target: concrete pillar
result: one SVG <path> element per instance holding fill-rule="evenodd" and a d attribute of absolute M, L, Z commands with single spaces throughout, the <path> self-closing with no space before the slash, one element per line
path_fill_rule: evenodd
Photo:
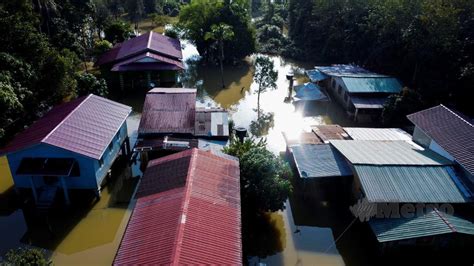
<path fill-rule="evenodd" d="M 32 176 L 30 176 L 29 179 L 33 194 L 33 196 L 36 204 L 38 201 L 38 197 L 34 183 Z"/>
<path fill-rule="evenodd" d="M 67 205 L 70 205 L 70 200 L 67 187 L 66 182 L 64 178 L 65 177 L 60 177 L 61 184 L 63 189 L 65 200 Z"/>

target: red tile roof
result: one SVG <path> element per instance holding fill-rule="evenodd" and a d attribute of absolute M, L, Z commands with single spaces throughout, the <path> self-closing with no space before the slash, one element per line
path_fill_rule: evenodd
<path fill-rule="evenodd" d="M 25 130 L 17 135 L 0 153 L 11 153 L 41 143 L 46 143 L 58 147 L 96 159 L 100 159 L 104 151 L 110 143 L 115 135 L 127 118 L 131 111 L 131 107 L 91 94 L 89 96 L 79 98 L 67 103 L 55 107 Z"/>
<path fill-rule="evenodd" d="M 149 91 L 146 96 L 144 105 L 143 112 L 138 130 L 139 134 L 168 134 L 172 133 L 185 134 L 194 134 L 196 94 L 196 89 L 168 88 L 156 88 Z"/>
<path fill-rule="evenodd" d="M 409 120 L 422 130 L 426 134 L 431 138 L 446 151 L 471 174 L 474 175 L 474 126 L 470 120 L 454 111 L 448 108 L 443 105 L 439 105 L 407 116 Z"/>
<path fill-rule="evenodd" d="M 238 161 L 223 158 L 205 151 L 191 149 L 155 160 L 150 162 L 138 188 L 137 201 L 114 261 L 114 265 L 149 264 L 172 265 L 242 265 L 242 257 L 240 199 L 240 185 Z M 185 169 L 186 175 L 183 179 L 183 169 Z"/>
<path fill-rule="evenodd" d="M 179 40 L 175 39 L 150 31 L 150 32 L 125 41 L 119 44 L 101 56 L 96 63 L 96 65 L 101 65 L 120 62 L 121 61 L 126 60 L 137 55 L 148 52 L 174 60 L 180 61 L 182 58 L 181 44 Z"/>

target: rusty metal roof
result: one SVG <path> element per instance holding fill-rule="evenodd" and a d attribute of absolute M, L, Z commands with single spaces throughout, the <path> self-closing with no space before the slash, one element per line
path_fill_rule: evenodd
<path fill-rule="evenodd" d="M 291 147 L 296 145 L 305 144 L 319 144 L 323 143 L 319 137 L 313 132 L 302 132 L 297 135 L 293 136 L 288 134 L 284 132 L 282 132 L 284 138 L 286 143 L 287 147 Z"/>
<path fill-rule="evenodd" d="M 196 99 L 196 89 L 170 88 L 156 88 L 149 91 L 146 96 L 144 105 L 143 112 L 138 130 L 139 134 L 170 134 L 174 133 L 183 134 L 194 134 L 195 130 L 195 117 L 196 109 L 195 105 Z"/>
<path fill-rule="evenodd" d="M 138 199 L 128 224 L 114 261 L 114 265 L 149 264 L 172 265 L 242 265 L 242 255 L 240 201 L 240 185 L 238 161 L 222 158 L 209 152 L 192 149 L 161 158 L 150 162 L 139 186 L 137 195 Z"/>
<path fill-rule="evenodd" d="M 338 140 L 351 139 L 349 135 L 347 133 L 341 126 L 337 125 L 318 125 L 316 126 L 312 126 L 311 128 L 314 133 L 325 143 L 328 143 L 330 139 L 331 140 Z"/>
<path fill-rule="evenodd" d="M 127 118 L 131 111 L 131 107 L 91 94 L 89 96 L 79 98 L 51 109 L 48 113 L 34 123 L 28 128 L 16 136 L 0 153 L 7 153 L 14 152 L 41 143 L 45 143 L 77 153 L 95 159 L 100 159 L 104 151 Z"/>
<path fill-rule="evenodd" d="M 471 121 L 470 121 L 456 112 L 448 108 L 443 105 L 439 105 L 407 116 L 410 121 L 412 122 L 446 151 L 473 176 L 474 174 L 474 126 Z"/>
<path fill-rule="evenodd" d="M 161 34 L 150 31 L 150 32 L 125 41 L 117 45 L 100 57 L 96 63 L 96 65 L 102 65 L 121 61 L 145 52 L 149 52 L 167 57 L 173 59 L 181 60 L 183 56 L 182 55 L 181 44 L 179 40 L 168 37 Z"/>

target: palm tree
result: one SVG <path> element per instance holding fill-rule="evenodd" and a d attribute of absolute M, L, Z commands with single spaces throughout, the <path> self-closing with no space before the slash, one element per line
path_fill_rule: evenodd
<path fill-rule="evenodd" d="M 205 40 L 212 40 L 216 41 L 218 46 L 219 52 L 218 57 L 219 57 L 221 76 L 222 83 L 222 87 L 225 88 L 224 75 L 223 63 L 224 57 L 224 41 L 229 40 L 234 37 L 234 33 L 232 28 L 233 27 L 229 25 L 224 23 L 219 23 L 221 24 L 215 24 L 211 26 L 211 30 L 210 32 L 206 32 L 205 36 Z"/>

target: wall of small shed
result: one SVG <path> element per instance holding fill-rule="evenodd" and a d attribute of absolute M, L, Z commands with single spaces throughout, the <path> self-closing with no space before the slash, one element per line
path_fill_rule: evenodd
<path fill-rule="evenodd" d="M 350 94 L 347 90 L 347 88 L 345 84 L 342 79 L 343 78 L 337 77 L 332 77 L 330 80 L 329 84 L 328 89 L 339 104 L 341 104 L 346 111 L 350 111 L 353 112 L 355 108 L 350 99 Z M 339 86 L 341 87 L 341 91 L 339 93 Z M 346 98 L 343 96 L 347 95 L 347 97 Z"/>

